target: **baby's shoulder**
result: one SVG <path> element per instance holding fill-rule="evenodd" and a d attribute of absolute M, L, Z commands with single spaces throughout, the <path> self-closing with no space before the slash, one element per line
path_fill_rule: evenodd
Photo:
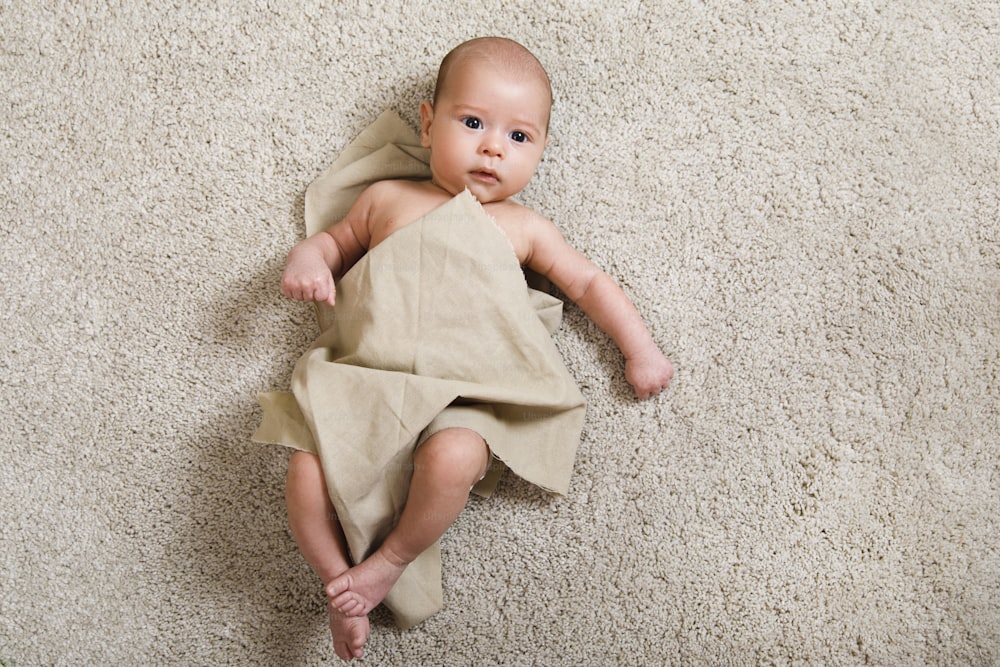
<path fill-rule="evenodd" d="M 539 243 L 545 243 L 545 239 L 554 233 L 558 236 L 558 231 L 550 220 L 538 212 L 515 201 L 509 199 L 488 204 L 484 207 L 486 211 L 503 231 L 513 246 L 518 257 L 522 264 L 527 264 L 530 260 Z"/>
<path fill-rule="evenodd" d="M 393 233 L 415 221 L 447 200 L 436 189 L 427 186 L 427 182 L 407 180 L 387 180 L 374 183 L 368 186 L 358 199 L 364 201 L 363 207 L 366 213 L 367 226 L 371 237 L 371 247 L 375 246 Z"/>
<path fill-rule="evenodd" d="M 382 204 L 389 202 L 396 201 L 398 197 L 414 191 L 418 189 L 416 182 L 407 180 L 396 179 L 398 180 L 382 180 L 374 182 L 367 186 L 360 195 L 360 198 L 364 198 L 374 205 Z"/>
<path fill-rule="evenodd" d="M 484 208 L 489 215 L 503 227 L 515 229 L 523 229 L 526 234 L 540 227 L 553 224 L 547 218 L 531 208 L 527 207 L 512 199 L 506 199 L 501 201 L 486 204 Z"/>

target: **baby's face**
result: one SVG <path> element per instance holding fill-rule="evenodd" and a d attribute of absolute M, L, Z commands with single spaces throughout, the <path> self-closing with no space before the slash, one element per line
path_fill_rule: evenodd
<path fill-rule="evenodd" d="M 548 140 L 547 125 L 550 107 L 548 90 L 544 83 L 532 77 L 518 77 L 485 63 L 471 63 L 455 69 L 449 76 L 448 84 L 433 107 L 426 101 L 421 107 L 423 145 L 431 149 L 431 171 L 434 182 L 454 196 L 466 188 L 482 203 L 502 200 L 522 190 L 533 176 Z"/>

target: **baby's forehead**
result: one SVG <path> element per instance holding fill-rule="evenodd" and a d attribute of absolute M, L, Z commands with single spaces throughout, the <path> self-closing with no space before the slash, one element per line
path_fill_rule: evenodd
<path fill-rule="evenodd" d="M 473 67 L 469 67 L 453 72 L 441 95 L 441 100 L 458 107 L 487 109 L 495 107 L 500 100 L 514 100 L 519 109 L 519 114 L 546 128 L 551 114 L 551 96 L 546 81 L 533 77 L 520 76 L 513 72 L 506 72 L 490 67 L 479 70 Z"/>
<path fill-rule="evenodd" d="M 552 96 L 548 79 L 543 70 L 514 66 L 493 60 L 470 58 L 460 63 L 456 62 L 439 84 L 435 97 L 444 96 L 454 101 L 470 88 L 476 88 L 475 84 L 483 81 L 483 77 L 498 77 L 485 79 L 493 82 L 500 81 L 519 87 L 529 86 L 537 89 L 538 93 L 530 98 L 539 105 L 541 111 L 547 116 L 551 111 Z"/>
<path fill-rule="evenodd" d="M 493 75 L 506 82 L 521 84 L 531 83 L 546 88 L 548 87 L 548 80 L 542 72 L 513 64 L 484 59 L 470 59 L 461 63 L 457 63 L 448 76 L 449 80 L 467 77 L 473 78 L 485 75 Z"/>
<path fill-rule="evenodd" d="M 444 58 L 438 73 L 435 92 L 439 92 L 448 85 L 457 73 L 482 68 L 487 68 L 522 83 L 528 81 L 536 82 L 545 89 L 550 102 L 552 98 L 550 81 L 544 68 L 535 56 L 527 49 L 513 41 L 500 38 L 473 39 L 457 47 Z"/>

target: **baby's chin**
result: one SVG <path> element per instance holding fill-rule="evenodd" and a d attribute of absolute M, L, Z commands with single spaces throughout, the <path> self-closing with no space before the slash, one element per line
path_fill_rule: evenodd
<path fill-rule="evenodd" d="M 445 182 L 432 178 L 432 183 L 446 193 L 453 197 L 467 191 L 481 204 L 486 204 L 505 200 L 517 193 L 515 192 L 510 192 L 508 188 L 497 187 L 496 185 L 490 186 L 475 182 L 457 184 Z"/>
<path fill-rule="evenodd" d="M 511 191 L 507 188 L 486 187 L 476 184 L 466 185 L 464 189 L 468 191 L 482 204 L 497 202 L 505 200 L 512 196 L 517 194 L 518 191 Z"/>

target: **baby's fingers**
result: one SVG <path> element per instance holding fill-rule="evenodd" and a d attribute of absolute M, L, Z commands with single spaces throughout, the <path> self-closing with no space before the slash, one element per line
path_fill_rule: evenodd
<path fill-rule="evenodd" d="M 333 307 L 335 300 L 335 285 L 331 275 L 327 273 L 315 288 L 310 299 L 317 302 L 326 303 Z"/>
<path fill-rule="evenodd" d="M 626 367 L 626 377 L 632 386 L 638 399 L 646 399 L 658 394 L 668 387 L 673 377 L 673 368 L 669 361 L 660 354 L 657 359 L 641 362 L 627 362 Z"/>
<path fill-rule="evenodd" d="M 657 395 L 667 388 L 667 383 L 646 386 L 648 387 L 641 388 L 635 387 L 636 394 L 639 399 L 647 399 Z"/>
<path fill-rule="evenodd" d="M 286 296 L 295 300 L 324 302 L 334 305 L 335 295 L 334 283 L 331 275 L 308 278 L 297 276 L 285 276 L 282 281 L 282 293 Z"/>
<path fill-rule="evenodd" d="M 331 306 L 335 305 L 335 289 L 332 280 L 330 284 L 323 284 L 307 291 L 304 300 L 309 301 L 314 301 L 320 303 L 325 303 Z"/>

